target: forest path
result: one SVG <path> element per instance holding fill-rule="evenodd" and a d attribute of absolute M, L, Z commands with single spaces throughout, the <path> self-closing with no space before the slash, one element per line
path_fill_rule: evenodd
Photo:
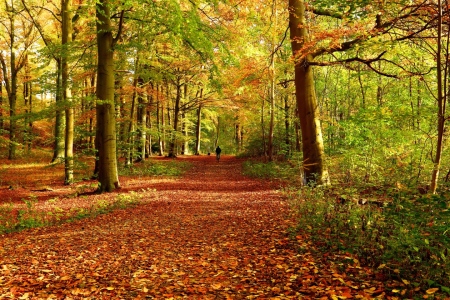
<path fill-rule="evenodd" d="M 291 240 L 287 234 L 290 225 L 288 204 L 274 187 L 265 181 L 251 179 L 241 175 L 241 160 L 225 155 L 218 163 L 213 156 L 179 157 L 193 164 L 193 169 L 181 178 L 150 182 L 141 181 L 140 186 L 155 189 L 154 197 L 144 204 L 97 217 L 52 227 L 31 230 L 0 236 L 0 299 L 205 299 L 313 299 L 323 297 L 350 297 L 367 292 L 373 292 L 377 289 L 368 285 L 360 286 L 361 280 L 347 277 L 353 272 L 357 275 L 363 273 L 362 269 L 339 271 L 338 266 L 325 260 L 318 262 L 311 255 L 305 242 Z M 305 252 L 300 255 L 295 249 L 301 246 Z"/>

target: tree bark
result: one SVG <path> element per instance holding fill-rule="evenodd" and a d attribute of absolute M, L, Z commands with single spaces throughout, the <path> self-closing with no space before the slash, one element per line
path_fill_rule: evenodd
<path fill-rule="evenodd" d="M 110 192 L 120 187 L 117 164 L 116 125 L 114 97 L 114 65 L 113 48 L 115 41 L 113 38 L 110 17 L 109 0 L 99 0 L 96 5 L 97 27 L 97 43 L 98 57 L 97 80 L 97 103 L 96 107 L 97 121 L 97 127 L 96 136 L 99 155 L 98 161 L 99 167 L 98 173 L 99 187 L 99 192 Z"/>
<path fill-rule="evenodd" d="M 168 156 L 171 157 L 176 157 L 177 136 L 179 119 L 180 106 L 181 96 L 181 86 L 182 88 L 181 79 L 177 77 L 176 88 L 177 88 L 175 101 L 174 110 L 173 130 L 170 139 L 170 146 Z"/>
<path fill-rule="evenodd" d="M 146 137 L 147 115 L 147 97 L 143 96 L 141 91 L 138 95 L 137 121 L 138 139 L 138 145 L 137 149 L 138 155 L 137 161 L 144 161 L 146 156 L 146 147 L 145 147 L 147 139 Z M 141 90 L 144 83 L 143 79 L 139 76 L 138 83 L 138 88 Z"/>
<path fill-rule="evenodd" d="M 31 117 L 32 109 L 32 86 L 30 70 L 28 54 L 25 57 L 25 76 L 23 84 L 23 93 L 25 110 L 24 129 L 24 143 L 29 153 L 31 151 L 32 139 L 32 125 L 33 125 Z"/>
<path fill-rule="evenodd" d="M 276 43 L 276 37 L 274 33 L 272 36 L 272 46 L 271 63 L 269 68 L 270 80 L 270 90 L 269 94 L 270 102 L 270 118 L 268 140 L 268 157 L 269 161 L 273 161 L 274 157 L 274 138 L 275 116 L 275 86 L 276 88 L 275 79 L 276 81 L 275 75 L 276 71 L 275 70 L 275 55 L 277 50 Z M 275 0 L 273 2 L 273 8 L 272 12 L 274 16 L 275 20 L 274 25 L 275 31 L 277 26 L 277 10 L 276 8 L 277 4 Z"/>
<path fill-rule="evenodd" d="M 202 108 L 202 104 L 203 90 L 201 87 L 200 92 L 200 96 L 199 94 L 200 101 L 199 105 L 197 109 L 197 113 L 196 132 L 196 140 L 195 151 L 195 155 L 200 155 L 201 141 L 201 124 Z"/>
<path fill-rule="evenodd" d="M 329 184 L 329 178 L 327 169 L 325 164 L 323 140 L 319 115 L 319 110 L 315 93 L 314 80 L 312 68 L 309 63 L 313 58 L 309 55 L 305 55 L 301 52 L 303 45 L 309 41 L 305 13 L 305 4 L 303 0 L 289 0 L 289 11 L 290 29 L 292 48 L 295 61 L 295 75 L 296 97 L 302 135 L 302 140 L 303 160 L 306 183 Z"/>
<path fill-rule="evenodd" d="M 62 103 L 61 80 L 61 72 L 62 68 L 61 63 L 61 58 L 56 59 L 57 66 L 56 87 L 55 105 L 56 107 L 55 116 L 54 139 L 53 157 L 51 162 L 54 163 L 60 160 L 64 159 L 65 151 L 65 147 L 64 128 L 65 120 L 64 115 L 62 109 Z"/>
<path fill-rule="evenodd" d="M 69 185 L 73 183 L 73 154 L 74 132 L 74 110 L 72 104 L 71 88 L 69 82 L 68 46 L 72 40 L 72 0 L 61 0 L 62 18 L 62 41 L 63 53 L 61 58 L 62 60 L 62 79 L 63 101 L 65 105 L 65 123 L 66 121 L 65 133 L 65 184 Z"/>
<path fill-rule="evenodd" d="M 3 84 L 0 83 L 0 133 L 4 128 L 4 123 L 3 106 Z M 3 82 L 3 71 L 1 67 L 0 70 L 0 82 Z"/>
<path fill-rule="evenodd" d="M 438 22 L 436 62 L 437 64 L 437 93 L 438 115 L 438 124 L 437 128 L 438 138 L 436 148 L 436 152 L 434 160 L 434 169 L 433 167 L 431 182 L 430 186 L 430 190 L 434 195 L 437 189 L 440 170 L 442 152 L 443 148 L 443 144 L 445 127 L 446 101 L 446 93 L 444 90 L 445 84 L 443 79 L 442 50 L 442 31 L 443 27 L 442 12 L 442 4 L 441 0 L 438 0 Z M 444 61 L 448 61 L 448 52 L 446 52 L 446 56 Z"/>
<path fill-rule="evenodd" d="M 157 115 L 156 114 L 157 124 L 158 136 L 159 152 L 159 156 L 163 156 L 164 154 L 164 145 L 165 147 L 164 140 L 164 127 L 165 123 L 164 116 L 164 105 L 163 101 L 160 96 L 160 87 L 161 89 L 161 94 L 162 92 L 162 87 L 158 86 L 157 87 L 157 93 L 156 97 L 157 97 L 156 111 Z"/>

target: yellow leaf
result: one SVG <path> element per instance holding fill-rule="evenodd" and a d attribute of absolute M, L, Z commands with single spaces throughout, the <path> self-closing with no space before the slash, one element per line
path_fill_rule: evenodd
<path fill-rule="evenodd" d="M 272 292 L 277 293 L 281 292 L 281 289 L 278 287 L 273 287 L 272 290 Z"/>
<path fill-rule="evenodd" d="M 386 265 L 385 264 L 381 264 L 378 268 L 379 269 L 381 269 L 385 267 Z"/>
<path fill-rule="evenodd" d="M 62 276 L 60 280 L 62 281 L 65 281 L 70 279 L 70 276 L 63 276 L 63 278 Z"/>
<path fill-rule="evenodd" d="M 114 287 L 107 287 L 106 289 L 112 291 L 110 290 L 114 290 Z"/>
<path fill-rule="evenodd" d="M 397 289 L 393 289 L 392 292 L 394 293 L 398 293 L 401 291 Z"/>
<path fill-rule="evenodd" d="M 402 281 L 405 285 L 409 285 L 410 283 L 408 280 L 402 279 Z"/>
<path fill-rule="evenodd" d="M 143 290 L 144 293 L 148 293 L 149 292 L 148 288 L 144 287 Z"/>
<path fill-rule="evenodd" d="M 429 294 L 433 294 L 439 290 L 439 288 L 431 288 L 427 290 L 426 293 Z"/>
<path fill-rule="evenodd" d="M 29 299 L 29 293 L 26 293 L 22 295 L 19 299 L 23 300 L 28 299 Z"/>

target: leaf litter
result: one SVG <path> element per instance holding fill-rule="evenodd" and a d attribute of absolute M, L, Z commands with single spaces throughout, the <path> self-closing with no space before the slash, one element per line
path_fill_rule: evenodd
<path fill-rule="evenodd" d="M 92 218 L 59 225 L 2 235 L 0 242 L 0 299 L 300 299 L 370 299 L 375 297 L 396 299 L 385 294 L 385 283 L 377 279 L 371 270 L 360 266 L 356 257 L 341 257 L 337 254 L 318 255 L 312 242 L 305 237 L 289 235 L 289 228 L 295 225 L 289 215 L 289 205 L 275 185 L 268 181 L 251 179 L 241 175 L 241 160 L 225 155 L 219 163 L 209 156 L 178 158 L 192 162 L 193 168 L 185 176 L 171 180 L 156 180 L 141 177 L 135 188 L 145 186 L 154 189 L 151 198 L 139 205 Z M 344 266 L 339 262 L 348 258 L 353 262 Z M 76 201 L 74 197 L 63 201 Z"/>

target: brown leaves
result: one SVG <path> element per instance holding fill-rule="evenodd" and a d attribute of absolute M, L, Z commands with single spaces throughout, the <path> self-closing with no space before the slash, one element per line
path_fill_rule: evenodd
<path fill-rule="evenodd" d="M 331 299 L 372 298 L 386 295 L 383 283 L 375 280 L 371 271 L 360 266 L 358 260 L 350 256 L 346 259 L 332 252 L 320 257 L 313 243 L 301 236 L 292 241 L 286 233 L 292 222 L 286 218 L 289 208 L 281 197 L 267 182 L 252 180 L 239 175 L 240 160 L 224 156 L 218 165 L 213 157 L 198 157 L 186 158 L 194 163 L 194 168 L 184 179 L 142 182 L 156 188 L 156 196 L 135 207 L 64 225 L 33 230 L 3 236 L 0 242 L 0 295 L 16 299 L 103 299 L 187 298 L 192 299 L 214 298 L 233 299 L 297 299 L 302 298 Z M 352 263 L 342 264 L 342 259 L 348 260 Z M 299 254 L 298 248 L 307 250 Z"/>

